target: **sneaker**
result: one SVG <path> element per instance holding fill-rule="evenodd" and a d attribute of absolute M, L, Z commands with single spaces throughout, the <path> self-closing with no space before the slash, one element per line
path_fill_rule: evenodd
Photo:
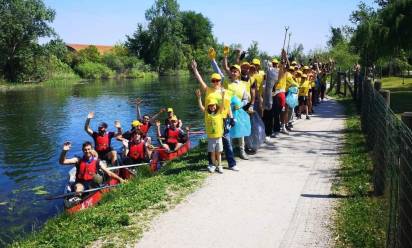
<path fill-rule="evenodd" d="M 218 166 L 217 168 L 217 172 L 221 174 L 223 174 L 223 166 Z"/>
<path fill-rule="evenodd" d="M 249 160 L 249 158 L 243 149 L 242 151 L 241 149 L 240 154 L 239 158 L 240 158 L 244 160 Z"/>
<path fill-rule="evenodd" d="M 69 199 L 68 200 L 69 203 L 71 204 L 75 204 L 81 201 L 83 199 L 79 198 L 81 197 L 75 196 Z"/>
<path fill-rule="evenodd" d="M 289 132 L 284 128 L 282 128 L 280 132 L 284 134 L 290 135 L 289 134 Z"/>
<path fill-rule="evenodd" d="M 308 116 L 306 116 L 306 119 L 308 120 L 312 119 Z"/>
<path fill-rule="evenodd" d="M 271 141 L 271 140 L 270 136 L 266 136 L 265 139 L 265 143 L 270 143 Z"/>
<path fill-rule="evenodd" d="M 212 173 L 216 170 L 216 166 L 212 165 L 209 165 L 207 168 L 210 173 Z"/>
<path fill-rule="evenodd" d="M 269 136 L 272 138 L 276 138 L 278 136 L 279 132 L 275 132 L 271 134 L 273 135 Z"/>
<path fill-rule="evenodd" d="M 236 171 L 240 171 L 240 169 L 235 165 L 236 166 L 229 167 L 229 170 Z"/>

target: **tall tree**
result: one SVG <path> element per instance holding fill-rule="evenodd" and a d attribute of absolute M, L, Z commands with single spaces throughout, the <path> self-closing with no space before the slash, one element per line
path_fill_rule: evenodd
<path fill-rule="evenodd" d="M 344 37 L 341 28 L 337 27 L 330 27 L 331 35 L 331 36 L 328 42 L 327 43 L 330 47 L 334 47 L 339 43 L 344 41 Z"/>
<path fill-rule="evenodd" d="M 0 69 L 8 81 L 23 81 L 28 77 L 24 73 L 29 73 L 36 69 L 36 57 L 43 53 L 41 51 L 41 46 L 37 44 L 37 40 L 41 37 L 49 37 L 53 35 L 55 31 L 48 25 L 54 20 L 55 14 L 54 10 L 47 8 L 41 0 L 0 0 Z"/>
<path fill-rule="evenodd" d="M 203 48 L 204 45 L 210 46 L 209 45 L 213 44 L 213 40 L 212 29 L 213 26 L 209 19 L 205 17 L 200 13 L 197 13 L 193 11 L 185 11 L 181 13 L 181 20 L 183 27 L 183 31 L 184 43 L 192 45 L 194 49 Z"/>

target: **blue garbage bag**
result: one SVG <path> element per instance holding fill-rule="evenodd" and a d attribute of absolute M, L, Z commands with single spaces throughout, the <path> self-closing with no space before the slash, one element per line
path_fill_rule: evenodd
<path fill-rule="evenodd" d="M 257 151 L 260 146 L 262 145 L 265 140 L 265 126 L 261 118 L 257 112 L 256 112 L 250 116 L 251 122 L 251 126 L 252 128 L 251 133 L 249 136 L 245 137 L 245 143 L 246 147 L 255 151 Z"/>
<path fill-rule="evenodd" d="M 234 95 L 231 99 L 231 107 L 234 119 L 236 123 L 229 131 L 231 138 L 238 138 L 248 136 L 251 134 L 251 126 L 249 114 L 245 112 L 242 108 L 242 104 L 239 98 L 235 96 Z"/>
<path fill-rule="evenodd" d="M 298 88 L 296 87 L 290 87 L 288 91 L 288 93 L 286 97 L 286 102 L 289 107 L 290 108 L 294 109 L 297 105 L 298 107 Z"/>

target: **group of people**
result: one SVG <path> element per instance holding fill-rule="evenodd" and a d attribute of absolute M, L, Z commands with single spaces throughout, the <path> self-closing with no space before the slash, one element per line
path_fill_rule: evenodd
<path fill-rule="evenodd" d="M 137 113 L 137 120 L 132 120 L 130 130 L 123 132 L 119 121 L 115 121 L 116 132 L 108 131 L 108 124 L 104 122 L 99 123 L 97 132 L 90 128 L 90 122 L 94 117 L 94 113 L 90 112 L 87 117 L 84 128 L 86 132 L 94 140 L 94 145 L 88 141 L 84 142 L 82 146 L 83 156 L 79 157 L 66 158 L 66 154 L 71 149 L 71 142 L 65 142 L 59 160 L 60 164 L 65 165 L 74 165 L 76 169 L 73 191 L 81 192 L 87 189 L 99 186 L 102 182 L 101 172 L 122 182 L 126 181 L 107 168 L 107 163 L 114 165 L 122 164 L 129 165 L 144 163 L 150 161 L 153 152 L 155 148 L 152 144 L 152 140 L 148 133 L 151 126 L 155 125 L 159 142 L 162 149 L 171 152 L 178 150 L 187 140 L 187 135 L 182 129 L 182 122 L 174 113 L 173 108 L 162 109 L 157 113 L 151 116 L 147 115 L 141 115 L 140 109 L 141 99 L 136 99 Z M 113 138 L 121 142 L 123 146 L 123 151 L 120 162 L 116 151 L 111 147 L 111 142 Z M 157 117 L 167 111 L 167 117 L 164 122 L 164 128 L 161 132 L 161 124 Z"/>
<path fill-rule="evenodd" d="M 304 114 L 309 121 L 311 115 L 314 111 L 314 106 L 324 99 L 326 88 L 326 79 L 332 64 L 323 64 L 316 62 L 306 65 L 300 64 L 295 61 L 289 62 L 286 52 L 282 49 L 280 61 L 275 58 L 271 61 L 266 61 L 262 64 L 258 57 L 248 61 L 242 61 L 245 55 L 238 50 L 235 63 L 231 65 L 228 64 L 229 47 L 224 47 L 222 69 L 216 63 L 216 52 L 213 48 L 209 49 L 209 56 L 214 73 L 210 77 L 210 86 L 204 81 L 197 68 L 197 62 L 193 59 L 191 66 L 196 79 L 199 83 L 200 88 L 195 92 L 200 110 L 204 112 L 205 128 L 208 139 L 208 148 L 209 160 L 208 171 L 223 173 L 221 154 L 223 151 L 230 170 L 240 171 L 236 164 L 235 155 L 242 159 L 248 160 L 248 154 L 255 154 L 263 142 L 269 142 L 280 133 L 288 134 L 293 128 L 293 112 L 298 119 Z M 201 100 L 204 93 L 204 101 Z"/>

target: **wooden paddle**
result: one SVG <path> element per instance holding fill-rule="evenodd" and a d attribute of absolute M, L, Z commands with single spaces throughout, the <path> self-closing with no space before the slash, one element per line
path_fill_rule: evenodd
<path fill-rule="evenodd" d="M 148 165 L 151 163 L 140 163 L 138 164 L 124 165 L 122 166 L 108 167 L 109 170 L 114 170 L 124 168 L 138 167 L 139 166 Z"/>
<path fill-rule="evenodd" d="M 63 198 L 70 196 L 86 193 L 88 193 L 104 189 L 109 188 L 115 187 L 120 184 L 115 184 L 117 185 L 107 185 L 102 187 L 90 189 L 79 192 L 72 192 L 64 194 L 53 196 L 49 196 L 45 197 L 45 200 L 51 200 Z"/>

